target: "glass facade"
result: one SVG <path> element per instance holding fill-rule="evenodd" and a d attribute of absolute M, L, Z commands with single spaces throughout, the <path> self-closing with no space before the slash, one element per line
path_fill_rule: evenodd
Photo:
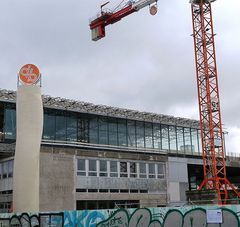
<path fill-rule="evenodd" d="M 5 139 L 15 139 L 16 137 L 16 112 L 13 106 L 9 105 L 8 104 L 5 108 L 4 113 L 4 121 L 3 132 L 5 135 Z"/>
<path fill-rule="evenodd" d="M 78 140 L 77 135 L 77 118 L 75 117 L 67 117 L 66 122 L 67 126 L 66 124 L 66 137 L 67 141 L 71 141 L 76 142 Z M 81 142 L 82 138 L 81 135 L 80 133 L 79 139 Z M 80 121 L 80 123 L 79 126 L 81 123 Z"/>
<path fill-rule="evenodd" d="M 176 152 L 178 147 L 177 144 L 178 144 L 177 141 L 176 126 L 169 126 L 169 138 L 170 150 L 175 152 L 175 150 Z"/>
<path fill-rule="evenodd" d="M 171 125 L 118 118 L 98 116 L 91 114 L 87 114 L 50 109 L 44 109 L 44 119 L 43 140 L 50 141 L 59 141 L 69 143 L 86 143 L 106 145 L 135 148 L 136 149 L 152 149 L 156 151 L 176 153 L 193 154 L 201 154 L 200 130 L 194 128 Z M 16 113 L 14 104 L 4 104 L 4 117 L 3 132 L 5 136 L 5 139 L 14 140 L 16 137 Z"/>

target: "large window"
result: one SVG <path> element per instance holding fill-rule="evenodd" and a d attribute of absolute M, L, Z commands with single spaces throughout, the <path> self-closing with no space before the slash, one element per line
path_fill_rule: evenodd
<path fill-rule="evenodd" d="M 120 162 L 120 177 L 128 177 L 127 162 Z"/>
<path fill-rule="evenodd" d="M 3 162 L 2 165 L 2 169 L 3 175 L 2 173 L 3 179 L 4 179 L 8 177 L 8 162 Z"/>
<path fill-rule="evenodd" d="M 137 143 L 137 147 L 142 148 L 146 147 L 145 146 L 144 139 L 145 136 L 144 135 L 144 122 L 141 122 L 137 121 L 136 124 L 136 129 Z"/>
<path fill-rule="evenodd" d="M 170 142 L 170 150 L 172 151 L 176 151 L 177 149 L 176 131 L 176 127 L 174 126 L 169 126 L 169 134 L 170 140 L 169 138 Z"/>
<path fill-rule="evenodd" d="M 117 161 L 110 161 L 110 177 L 118 177 L 118 172 Z"/>
<path fill-rule="evenodd" d="M 160 124 L 153 124 L 153 134 L 154 144 L 154 148 L 160 150 L 161 148 L 161 133 Z"/>
<path fill-rule="evenodd" d="M 192 154 L 193 150 L 193 148 L 191 138 L 191 133 L 190 128 L 184 128 L 184 147 L 185 153 L 187 153 Z"/>
<path fill-rule="evenodd" d="M 98 138 L 99 137 L 98 130 L 98 119 L 97 117 L 95 118 L 91 118 L 89 124 L 89 142 L 95 144 L 99 143 Z"/>
<path fill-rule="evenodd" d="M 132 121 L 128 120 L 127 124 L 127 128 L 128 142 L 128 146 L 131 147 L 136 147 L 136 132 L 135 121 Z"/>
<path fill-rule="evenodd" d="M 108 128 L 109 126 L 109 145 L 113 145 L 117 146 L 118 144 L 118 136 L 117 134 L 118 130 L 117 119 L 112 118 L 114 119 L 109 119 Z"/>
<path fill-rule="evenodd" d="M 67 117 L 67 140 L 70 141 L 75 141 L 73 142 L 77 141 L 77 118 L 73 117 Z"/>
<path fill-rule="evenodd" d="M 139 173 L 140 171 L 139 176 L 141 178 L 147 178 L 146 163 L 139 163 Z"/>
<path fill-rule="evenodd" d="M 148 177 L 151 178 L 155 178 L 155 164 L 153 163 L 149 163 L 148 166 Z"/>
<path fill-rule="evenodd" d="M 127 146 L 127 125 L 126 120 L 120 119 L 118 121 L 118 138 L 119 146 Z"/>
<path fill-rule="evenodd" d="M 47 113 L 45 114 L 44 115 L 44 122 L 43 135 L 43 139 L 50 140 L 55 140 L 55 129 L 56 131 L 55 122 L 55 116 L 53 114 Z"/>
<path fill-rule="evenodd" d="M 57 115 L 56 118 L 56 140 L 63 141 L 67 140 L 66 139 L 66 120 L 65 116 L 61 115 Z"/>
<path fill-rule="evenodd" d="M 161 125 L 161 129 L 162 141 L 162 150 L 169 150 L 169 127 L 166 125 Z"/>
<path fill-rule="evenodd" d="M 145 123 L 145 140 L 146 148 L 153 148 L 153 128 L 152 123 Z"/>
<path fill-rule="evenodd" d="M 107 171 L 107 161 L 105 160 L 100 160 L 99 163 L 99 176 L 100 176 L 104 177 L 105 175 L 105 177 L 108 176 Z"/>
<path fill-rule="evenodd" d="M 16 113 L 15 109 L 10 108 L 6 108 L 5 111 L 5 123 L 4 128 L 5 138 L 8 139 L 16 139 Z"/>
<path fill-rule="evenodd" d="M 184 137 L 183 132 L 183 127 L 177 127 L 177 139 L 178 151 L 184 152 L 184 139 L 183 135 Z"/>
<path fill-rule="evenodd" d="M 202 153 L 202 147 L 201 136 L 201 132 L 202 131 L 198 130 L 198 135 L 199 147 L 199 151 L 201 155 Z"/>
<path fill-rule="evenodd" d="M 97 176 L 97 164 L 96 160 L 89 160 L 89 168 L 88 175 L 91 176 Z"/>
<path fill-rule="evenodd" d="M 0 179 L 11 178 L 13 177 L 13 160 L 11 160 L 9 161 L 1 162 L 0 165 Z"/>
<path fill-rule="evenodd" d="M 135 162 L 131 162 L 129 163 L 130 165 L 130 177 L 132 178 L 136 178 L 137 176 L 137 164 Z"/>
<path fill-rule="evenodd" d="M 108 129 L 107 118 L 103 117 L 99 117 L 99 143 L 102 144 L 106 144 L 107 146 L 108 142 Z"/>
<path fill-rule="evenodd" d="M 193 152 L 198 153 L 199 153 L 199 147 L 198 143 L 199 141 L 198 140 L 197 129 L 191 129 L 192 144 L 192 148 Z"/>
<path fill-rule="evenodd" d="M 82 117 L 78 119 L 78 140 L 79 142 L 88 143 L 89 141 L 89 121 L 88 119 L 81 116 Z M 97 135 L 98 132 L 97 131 L 98 128 L 94 129 L 96 130 L 96 135 Z M 96 136 L 96 141 L 98 137 Z"/>
<path fill-rule="evenodd" d="M 159 163 L 161 164 L 157 164 L 157 178 L 162 179 L 165 177 L 165 167 L 164 163 Z"/>
<path fill-rule="evenodd" d="M 11 161 L 8 161 L 8 177 L 13 177 L 13 160 L 9 160 Z"/>
<path fill-rule="evenodd" d="M 82 176 L 86 176 L 86 163 L 84 159 L 78 159 L 77 164 L 77 175 Z"/>

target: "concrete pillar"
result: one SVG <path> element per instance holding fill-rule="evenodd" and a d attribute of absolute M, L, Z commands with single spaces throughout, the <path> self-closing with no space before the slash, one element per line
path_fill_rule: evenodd
<path fill-rule="evenodd" d="M 43 126 L 43 107 L 41 95 L 41 88 L 35 85 L 23 85 L 18 87 L 17 94 L 17 100 L 16 104 L 17 116 L 17 131 L 16 146 L 14 164 L 13 189 L 13 211 L 16 212 L 39 212 L 39 166 L 40 148 Z"/>

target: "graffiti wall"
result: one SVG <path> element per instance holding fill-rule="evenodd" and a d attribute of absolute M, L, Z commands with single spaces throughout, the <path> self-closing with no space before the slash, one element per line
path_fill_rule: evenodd
<path fill-rule="evenodd" d="M 103 210 L 66 211 L 60 212 L 36 213 L 32 213 L 0 214 L 0 227 L 36 227 L 38 226 L 45 227 L 49 226 L 54 227 L 220 227 L 240 227 L 240 205 L 231 205 L 227 206 L 187 206 L 175 208 L 166 207 L 133 209 Z"/>

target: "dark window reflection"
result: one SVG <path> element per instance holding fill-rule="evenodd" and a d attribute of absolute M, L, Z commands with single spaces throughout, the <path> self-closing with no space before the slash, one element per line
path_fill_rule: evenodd
<path fill-rule="evenodd" d="M 73 141 L 73 142 L 77 141 L 77 118 L 73 117 L 67 117 L 67 129 L 66 127 L 67 133 L 67 141 Z"/>
<path fill-rule="evenodd" d="M 118 121 L 118 138 L 119 146 L 127 146 L 127 124 L 126 120 L 120 119 Z"/>
<path fill-rule="evenodd" d="M 177 149 L 177 144 L 176 140 L 177 142 L 176 138 L 177 140 L 176 135 L 176 127 L 174 126 L 169 126 L 169 130 L 170 144 L 170 150 L 172 151 L 176 151 Z"/>
<path fill-rule="evenodd" d="M 178 150 L 183 152 L 184 150 L 184 142 L 183 131 L 183 127 L 177 127 L 177 138 Z"/>
<path fill-rule="evenodd" d="M 91 118 L 89 122 L 89 142 L 95 144 L 99 143 L 98 138 L 99 137 L 98 134 L 98 119 L 96 116 L 95 118 Z"/>
<path fill-rule="evenodd" d="M 199 154 L 202 152 L 200 136 L 200 130 L 191 128 L 155 123 L 110 117 L 100 116 L 93 115 L 68 111 L 63 111 L 45 108 L 44 113 L 43 140 L 51 140 L 97 144 L 138 148 L 154 149 L 164 151 L 181 152 L 187 154 L 197 153 Z M 16 114 L 15 105 L 5 103 L 0 105 L 0 120 L 2 119 L 0 126 L 0 142 L 5 139 L 14 140 L 16 139 Z"/>
<path fill-rule="evenodd" d="M 16 139 L 16 110 L 12 108 L 11 109 L 10 107 L 5 109 L 5 122 L 4 127 L 5 139 Z"/>
<path fill-rule="evenodd" d="M 145 140 L 146 148 L 153 148 L 153 128 L 152 123 L 145 123 Z"/>
<path fill-rule="evenodd" d="M 61 115 L 57 115 L 56 118 L 56 140 L 65 141 L 66 139 L 66 120 L 65 116 Z"/>
<path fill-rule="evenodd" d="M 88 143 L 89 141 L 89 119 L 85 118 L 86 117 L 82 117 L 78 119 L 78 140 L 79 142 Z M 92 143 L 98 143 L 98 131 L 97 120 L 96 122 L 94 118 L 93 121 L 91 124 L 91 136 L 92 141 L 96 141 Z"/>
<path fill-rule="evenodd" d="M 44 122 L 43 135 L 43 139 L 50 140 L 55 140 L 55 130 L 56 132 L 55 126 L 56 128 L 55 123 L 55 116 L 53 114 L 47 113 L 45 114 L 44 115 Z"/>
<path fill-rule="evenodd" d="M 108 129 L 107 118 L 105 117 L 99 117 L 99 143 L 102 144 L 106 144 L 107 146 L 108 142 Z"/>
<path fill-rule="evenodd" d="M 144 135 L 144 122 L 138 122 L 137 120 L 136 125 L 136 131 L 137 143 L 137 147 L 142 148 L 146 147 L 145 146 Z"/>
<path fill-rule="evenodd" d="M 161 147 L 161 131 L 160 124 L 154 124 L 153 127 L 153 133 L 154 147 L 155 149 L 159 149 L 160 151 Z"/>
<path fill-rule="evenodd" d="M 193 150 L 192 142 L 191 139 L 191 135 L 190 128 L 184 128 L 184 147 L 185 153 L 187 153 L 192 154 Z"/>
<path fill-rule="evenodd" d="M 135 121 L 128 120 L 127 123 L 127 128 L 128 142 L 128 146 L 131 147 L 136 147 L 136 132 Z"/>
<path fill-rule="evenodd" d="M 109 145 L 113 145 L 117 146 L 118 144 L 118 137 L 117 132 L 118 134 L 118 128 L 117 119 L 111 118 L 110 118 L 108 122 L 109 134 Z"/>
<path fill-rule="evenodd" d="M 162 150 L 169 150 L 169 129 L 168 125 L 161 125 L 161 129 L 162 141 Z"/>

